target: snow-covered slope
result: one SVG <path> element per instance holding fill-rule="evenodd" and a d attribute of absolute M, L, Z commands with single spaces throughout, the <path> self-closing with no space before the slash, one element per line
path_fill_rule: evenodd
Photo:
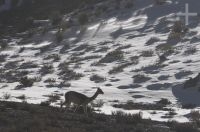
<path fill-rule="evenodd" d="M 8 100 L 21 101 L 17 97 L 23 94 L 27 97 L 27 101 L 31 103 L 39 103 L 48 99 L 45 95 L 58 94 L 62 94 L 71 90 L 81 92 L 91 97 L 96 90 L 96 87 L 101 87 L 105 94 L 98 96 L 98 99 L 102 99 L 105 103 L 101 110 L 109 114 L 113 110 L 120 110 L 112 107 L 113 101 L 126 102 L 130 100 L 135 102 L 152 103 L 166 97 L 173 104 L 169 106 L 177 112 L 173 119 L 181 121 L 188 121 L 184 115 L 188 114 L 190 110 L 181 109 L 179 104 L 183 103 L 200 105 L 200 93 L 195 89 L 183 89 L 183 83 L 188 79 L 197 75 L 200 69 L 199 46 L 200 39 L 199 28 L 199 17 L 190 17 L 189 31 L 179 41 L 167 39 L 176 20 L 176 13 L 185 11 L 185 3 L 189 3 L 190 8 L 190 12 L 200 12 L 197 0 L 173 0 L 161 5 L 155 5 L 153 1 L 149 0 L 135 0 L 133 8 L 120 10 L 102 18 L 100 21 L 90 23 L 83 27 L 73 26 L 65 30 L 63 34 L 63 40 L 59 44 L 55 40 L 56 28 L 51 29 L 44 35 L 37 33 L 24 42 L 18 37 L 9 40 L 9 48 L 0 52 L 1 56 L 7 54 L 6 60 L 0 64 L 1 71 L 0 96 L 2 97 L 7 93 L 13 96 Z M 57 85 L 49 88 L 44 81 L 50 78 L 55 80 L 54 84 L 59 84 L 64 80 L 60 74 L 59 64 L 65 62 L 71 62 L 67 65 L 74 71 L 83 75 L 80 79 L 67 81 L 72 85 L 69 87 L 58 88 Z M 7 71 L 29 71 L 28 77 L 37 77 L 41 76 L 41 80 L 34 83 L 32 87 L 15 90 L 19 82 L 18 80 L 8 83 L 7 78 L 3 78 Z M 170 118 L 162 118 L 168 111 L 158 111 L 157 114 L 151 114 L 154 110 L 143 110 L 144 118 L 150 118 L 156 120 L 166 121 Z M 123 57 L 112 59 L 105 63 L 103 60 L 113 51 L 118 51 L 122 51 Z M 53 65 L 53 71 L 49 74 L 41 75 L 40 69 L 47 63 Z M 90 77 L 95 74 L 101 76 L 106 79 L 98 84 L 90 80 Z M 170 54 L 166 55 L 167 60 L 161 61 L 158 55 L 160 55 L 169 50 L 173 50 Z M 127 64 L 121 71 L 111 74 L 111 70 L 115 67 L 123 65 Z M 19 67 L 28 62 L 38 65 L 34 67 L 26 69 Z M 44 59 L 53 54 L 59 55 L 60 60 L 56 61 L 52 59 Z M 136 82 L 137 75 L 147 78 L 144 82 Z M 196 52 L 187 54 L 191 49 L 195 49 Z M 18 53 L 22 47 L 26 49 L 22 52 Z M 10 68 L 7 63 L 14 63 Z M 141 110 L 135 110 L 130 112 L 136 112 Z M 18 36 L 23 36 L 23 34 L 18 34 Z M 15 77 L 19 74 L 13 74 Z M 61 101 L 65 98 L 62 96 Z"/>

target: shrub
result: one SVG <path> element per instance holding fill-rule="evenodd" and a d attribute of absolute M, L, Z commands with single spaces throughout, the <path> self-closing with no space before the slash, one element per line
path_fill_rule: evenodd
<path fill-rule="evenodd" d="M 10 56 L 10 58 L 16 58 L 20 56 L 17 54 L 13 54 L 15 55 Z"/>
<path fill-rule="evenodd" d="M 4 93 L 3 95 L 3 99 L 6 100 L 10 99 L 11 98 L 11 94 L 7 93 Z"/>
<path fill-rule="evenodd" d="M 85 25 L 89 20 L 88 15 L 85 13 L 81 13 L 80 15 L 79 13 L 78 20 L 81 25 Z"/>
<path fill-rule="evenodd" d="M 43 53 L 49 50 L 51 46 L 49 45 L 47 45 L 40 48 L 40 53 Z"/>
<path fill-rule="evenodd" d="M 61 63 L 60 63 L 58 67 L 59 69 L 65 71 L 63 70 L 68 70 L 69 69 L 69 65 L 70 63 L 66 61 Z"/>
<path fill-rule="evenodd" d="M 71 57 L 69 63 L 76 63 L 78 66 L 79 63 L 78 62 L 87 60 L 94 59 L 101 58 L 101 56 L 96 55 L 92 55 L 90 56 L 82 57 L 78 57 L 74 56 L 76 57 Z"/>
<path fill-rule="evenodd" d="M 168 99 L 162 98 L 161 100 L 157 101 L 157 104 L 166 105 L 170 105 L 171 103 Z"/>
<path fill-rule="evenodd" d="M 11 62 L 6 63 L 4 67 L 6 69 L 10 69 L 8 70 L 13 69 L 14 69 L 18 66 L 18 62 L 14 61 L 9 61 Z"/>
<path fill-rule="evenodd" d="M 41 76 L 36 76 L 31 79 L 35 82 L 40 82 L 42 80 Z"/>
<path fill-rule="evenodd" d="M 45 107 L 50 105 L 52 103 L 49 101 L 44 101 L 40 103 L 40 106 L 45 106 Z"/>
<path fill-rule="evenodd" d="M 164 55 L 166 54 L 161 54 L 163 55 L 158 55 L 159 59 L 159 63 L 161 63 L 167 60 L 168 60 L 166 56 Z"/>
<path fill-rule="evenodd" d="M 195 47 L 189 47 L 188 49 L 184 51 L 184 54 L 187 55 L 193 54 L 197 52 L 197 48 Z"/>
<path fill-rule="evenodd" d="M 48 101 L 52 103 L 55 102 L 60 99 L 60 95 L 56 94 L 50 94 L 52 95 L 47 95 L 47 97 L 49 97 Z"/>
<path fill-rule="evenodd" d="M 114 68 L 110 70 L 109 73 L 110 74 L 115 74 L 121 72 L 123 72 L 123 69 L 135 63 L 125 63 L 127 64 L 122 64 L 118 66 L 114 67 L 112 67 Z"/>
<path fill-rule="evenodd" d="M 93 112 L 94 114 L 94 108 L 91 106 L 87 106 L 87 114 L 92 115 Z M 85 113 L 84 110 L 83 106 L 81 106 L 77 108 L 76 113 L 80 114 L 84 114 Z M 89 124 L 93 122 L 90 117 L 89 119 L 88 116 L 84 116 L 86 117 L 80 120 L 83 121 Z M 75 104 L 72 108 L 74 111 L 76 109 L 75 106 L 76 108 Z"/>
<path fill-rule="evenodd" d="M 124 56 L 123 53 L 124 52 L 120 50 L 117 50 L 110 52 L 103 58 L 98 62 L 101 63 L 113 63 L 111 62 L 122 60 Z"/>
<path fill-rule="evenodd" d="M 116 108 L 119 108 L 127 110 L 133 110 L 137 109 L 144 110 L 170 110 L 166 108 L 165 107 L 164 109 L 165 105 L 156 103 L 136 103 L 130 100 L 130 101 L 125 102 L 127 103 L 119 103 L 119 102 L 116 104 L 111 105 Z"/>
<path fill-rule="evenodd" d="M 45 86 L 49 87 L 57 87 L 56 81 L 57 80 L 53 78 L 49 78 L 43 82 L 47 83 L 49 84 Z"/>
<path fill-rule="evenodd" d="M 133 62 L 134 64 L 138 64 L 139 62 L 139 56 L 133 56 L 130 58 L 131 62 Z"/>
<path fill-rule="evenodd" d="M 49 78 L 43 82 L 48 83 L 55 83 L 56 81 L 56 79 L 54 78 Z"/>
<path fill-rule="evenodd" d="M 158 80 L 169 80 L 167 79 L 171 76 L 167 75 L 162 75 L 158 77 Z"/>
<path fill-rule="evenodd" d="M 92 66 L 105 66 L 105 64 L 103 64 L 98 61 L 94 61 L 91 65 Z"/>
<path fill-rule="evenodd" d="M 95 103 L 94 101 L 91 103 L 92 107 L 98 107 L 99 108 L 103 106 L 104 104 L 103 100 L 97 100 Z"/>
<path fill-rule="evenodd" d="M 175 53 L 175 49 L 172 45 L 168 44 L 163 44 L 156 47 L 157 52 L 158 50 L 162 53 L 166 55 L 170 55 L 174 53 Z"/>
<path fill-rule="evenodd" d="M 183 70 L 179 71 L 179 72 L 175 74 L 176 79 L 181 79 L 189 75 L 193 74 L 193 72 L 192 71 L 188 71 Z"/>
<path fill-rule="evenodd" d="M 141 74 L 140 74 L 133 76 L 134 80 L 133 82 L 136 83 L 142 83 L 147 81 L 151 79 L 151 78 Z"/>
<path fill-rule="evenodd" d="M 199 123 L 200 123 L 200 112 L 198 111 L 191 111 L 190 116 L 190 120 L 194 122 Z M 200 124 L 197 124 L 199 125 L 200 125 Z"/>
<path fill-rule="evenodd" d="M 104 82 L 106 79 L 105 78 L 100 76 L 96 74 L 95 74 L 91 76 L 90 79 L 90 80 L 95 82 L 96 83 Z"/>
<path fill-rule="evenodd" d="M 156 37 L 151 37 L 146 43 L 146 45 L 151 45 L 155 43 L 156 42 L 160 41 L 160 39 Z"/>
<path fill-rule="evenodd" d="M 147 51 L 142 51 L 141 56 L 146 57 L 152 57 L 154 53 L 152 50 L 145 50 Z"/>
<path fill-rule="evenodd" d="M 115 39 L 119 37 L 121 33 L 122 34 L 124 31 L 124 30 L 122 26 L 119 27 L 119 28 L 111 33 L 110 36 L 112 36 L 113 39 Z"/>
<path fill-rule="evenodd" d="M 49 64 L 44 64 L 42 68 L 41 67 L 40 72 L 43 76 L 44 75 L 48 74 L 53 73 L 54 69 L 53 65 Z"/>
<path fill-rule="evenodd" d="M 61 81 L 59 85 L 58 83 L 58 88 L 69 87 L 72 85 L 66 81 L 62 81 L 62 83 Z"/>
<path fill-rule="evenodd" d="M 63 75 L 61 77 L 65 80 L 78 80 L 85 75 L 82 75 L 84 74 L 73 72 L 75 71 L 69 70 L 68 71 L 60 72 L 60 75 Z"/>
<path fill-rule="evenodd" d="M 183 32 L 185 27 L 183 23 L 180 21 L 176 21 L 173 26 L 172 28 L 172 32 L 178 33 L 182 33 Z"/>
<path fill-rule="evenodd" d="M 23 86 L 21 87 L 31 87 L 33 84 L 34 83 L 32 79 L 31 79 L 26 76 L 24 78 L 23 76 L 20 80 L 20 84 Z"/>
<path fill-rule="evenodd" d="M 21 100 L 24 101 L 26 100 L 26 97 L 23 93 L 23 95 L 16 97 L 16 98 Z"/>
<path fill-rule="evenodd" d="M 173 26 L 171 32 L 168 37 L 168 39 L 181 39 L 188 30 L 181 21 L 176 21 Z"/>
<path fill-rule="evenodd" d="M 121 111 L 115 111 L 117 112 L 112 112 L 112 115 L 115 119 L 117 123 L 133 124 L 137 124 L 141 122 L 142 120 L 142 114 L 141 113 L 135 114 L 128 114 Z"/>
<path fill-rule="evenodd" d="M 60 56 L 57 54 L 53 54 L 49 55 L 43 59 L 46 59 L 44 60 L 53 59 L 53 61 L 57 61 L 56 62 L 60 60 Z"/>
<path fill-rule="evenodd" d="M 199 132 L 198 127 L 194 124 L 190 122 L 185 123 L 181 123 L 173 122 L 171 126 L 172 130 L 174 130 L 176 132 Z"/>
<path fill-rule="evenodd" d="M 26 69 L 37 68 L 38 66 L 39 65 L 32 63 L 34 62 L 24 62 L 26 63 L 22 63 L 19 68 L 22 69 Z"/>
<path fill-rule="evenodd" d="M 64 43 L 64 47 L 63 45 L 62 49 L 60 49 L 60 53 L 62 54 L 65 53 L 69 48 L 70 50 L 70 46 L 67 42 L 65 45 Z"/>
<path fill-rule="evenodd" d="M 77 73 L 74 71 L 69 69 L 68 65 L 70 64 L 67 62 L 62 62 L 64 63 L 60 63 L 59 68 L 59 70 L 61 70 L 59 74 L 63 80 L 69 81 L 70 80 L 77 80 L 81 78 L 82 76 L 83 78 L 83 74 L 79 73 Z"/>
<path fill-rule="evenodd" d="M 128 49 L 132 47 L 131 44 L 126 45 L 118 44 L 116 45 L 123 45 L 117 48 L 117 50 L 119 50 Z"/>
<path fill-rule="evenodd" d="M 177 114 L 173 109 L 169 111 L 170 112 L 166 114 L 170 117 L 172 117 Z"/>
<path fill-rule="evenodd" d="M 18 53 L 22 53 L 25 49 L 25 47 L 21 47 L 18 52 Z"/>

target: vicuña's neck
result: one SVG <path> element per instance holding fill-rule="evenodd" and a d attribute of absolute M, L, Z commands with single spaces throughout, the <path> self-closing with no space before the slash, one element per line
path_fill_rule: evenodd
<path fill-rule="evenodd" d="M 98 92 L 94 92 L 96 93 L 91 97 L 90 96 L 90 101 L 94 101 L 92 100 L 96 99 L 97 95 L 98 97 Z"/>

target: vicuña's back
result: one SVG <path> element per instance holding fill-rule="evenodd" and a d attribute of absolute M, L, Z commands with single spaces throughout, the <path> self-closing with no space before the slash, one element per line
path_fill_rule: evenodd
<path fill-rule="evenodd" d="M 83 94 L 73 91 L 70 91 L 65 94 L 65 99 L 66 103 L 69 102 L 67 103 L 71 103 L 71 102 L 78 105 L 81 105 L 85 103 L 89 100 L 89 98 Z"/>
<path fill-rule="evenodd" d="M 87 110 L 87 104 L 95 99 L 96 99 L 96 97 L 100 94 L 104 94 L 104 92 L 99 88 L 98 88 L 94 95 L 92 97 L 88 97 L 85 95 L 74 91 L 70 91 L 65 94 L 65 101 L 62 105 L 61 103 L 61 108 L 63 104 L 68 105 L 70 105 L 72 103 L 76 105 L 77 105 L 77 107 L 81 105 L 85 108 L 84 109 L 85 113 Z M 76 112 L 76 109 L 75 110 Z"/>

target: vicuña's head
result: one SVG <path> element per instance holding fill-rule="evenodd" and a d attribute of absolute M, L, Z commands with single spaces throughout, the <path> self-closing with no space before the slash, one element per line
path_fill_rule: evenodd
<path fill-rule="evenodd" d="M 103 89 L 98 88 L 97 91 L 98 94 L 103 94 L 105 93 L 101 90 Z"/>

